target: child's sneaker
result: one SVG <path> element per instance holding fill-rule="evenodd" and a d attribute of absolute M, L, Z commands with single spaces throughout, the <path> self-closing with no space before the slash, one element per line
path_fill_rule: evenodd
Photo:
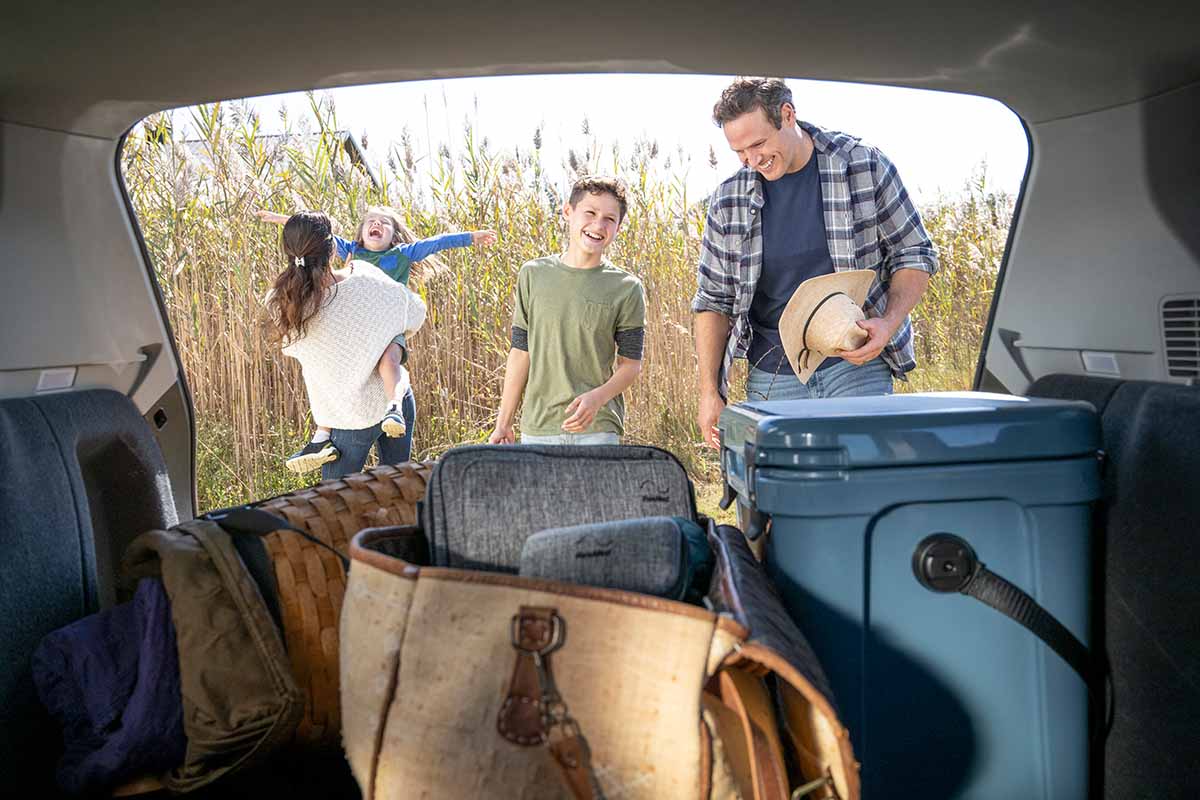
<path fill-rule="evenodd" d="M 310 442 L 303 448 L 288 458 L 285 462 L 287 469 L 295 473 L 303 473 L 320 468 L 323 464 L 337 460 L 340 456 L 340 452 L 330 440 L 320 442 Z"/>
<path fill-rule="evenodd" d="M 381 425 L 383 432 L 389 437 L 396 438 L 403 437 L 406 432 L 406 423 L 399 408 L 394 407 L 389 408 L 388 412 L 383 419 Z"/>

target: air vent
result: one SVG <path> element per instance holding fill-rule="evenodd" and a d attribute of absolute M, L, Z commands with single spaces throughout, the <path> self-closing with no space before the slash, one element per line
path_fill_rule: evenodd
<path fill-rule="evenodd" d="M 1200 295 L 1184 298 L 1175 298 L 1164 301 L 1162 308 L 1164 343 L 1169 377 L 1189 379 L 1200 381 Z"/>

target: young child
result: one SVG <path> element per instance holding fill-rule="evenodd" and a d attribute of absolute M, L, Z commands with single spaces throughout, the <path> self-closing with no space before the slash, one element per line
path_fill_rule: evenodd
<path fill-rule="evenodd" d="M 577 180 L 562 211 L 568 225 L 568 246 L 564 255 L 543 257 L 524 264 L 518 276 L 513 316 L 512 342 L 506 365 L 501 404 L 489 443 L 514 443 L 513 421 L 524 393 L 521 442 L 527 444 L 618 444 L 624 429 L 623 393 L 640 375 L 644 332 L 645 300 L 640 279 L 604 260 L 604 252 L 617 235 L 627 209 L 625 185 L 613 178 L 588 176 Z"/>
<path fill-rule="evenodd" d="M 411 236 L 393 209 L 385 207 L 369 207 L 353 241 L 334 236 L 337 257 L 349 263 L 354 260 L 365 261 L 377 267 L 394 280 L 406 286 L 414 272 L 413 265 L 443 250 L 458 247 L 492 245 L 498 239 L 495 231 L 483 230 L 445 234 L 409 243 L 404 239 Z M 407 348 L 404 335 L 396 337 L 380 358 L 377 369 L 393 400 L 382 423 L 383 430 L 388 436 L 403 437 L 408 429 L 400 406 L 411 385 L 408 371 L 403 365 L 407 358 Z M 287 459 L 287 467 L 294 472 L 307 472 L 339 457 L 338 451 L 331 441 L 329 428 L 318 426 L 310 443 Z M 262 221 L 281 224 L 288 220 L 288 216 L 261 209 L 255 213 Z"/>

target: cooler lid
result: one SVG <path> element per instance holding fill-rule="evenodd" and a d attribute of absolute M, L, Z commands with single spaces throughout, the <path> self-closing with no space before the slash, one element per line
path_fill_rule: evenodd
<path fill-rule="evenodd" d="M 1100 447 L 1099 419 L 1090 403 L 1041 399 L 975 392 L 947 392 L 817 400 L 747 402 L 725 408 L 719 421 L 724 447 L 743 453 L 749 444 L 754 452 L 751 463 L 758 466 L 793 467 L 809 470 L 1058 458 L 1094 454 Z"/>

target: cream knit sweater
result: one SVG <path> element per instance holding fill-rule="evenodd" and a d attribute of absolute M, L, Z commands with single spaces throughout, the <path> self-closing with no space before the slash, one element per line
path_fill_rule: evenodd
<path fill-rule="evenodd" d="M 310 322 L 304 337 L 284 344 L 283 353 L 300 361 L 314 420 L 318 425 L 347 430 L 356 430 L 373 426 L 384 417 L 389 401 L 376 367 L 386 347 L 397 334 L 418 330 L 425 321 L 426 307 L 420 297 L 367 262 L 353 261 L 350 275 L 329 290 L 326 301 Z"/>

